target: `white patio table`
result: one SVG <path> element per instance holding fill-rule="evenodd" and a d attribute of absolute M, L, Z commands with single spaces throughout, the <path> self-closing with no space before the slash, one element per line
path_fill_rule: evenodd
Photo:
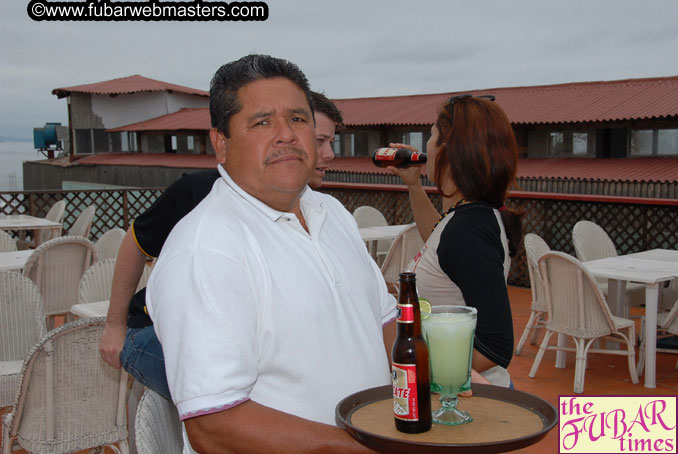
<path fill-rule="evenodd" d="M 22 271 L 25 264 L 31 254 L 32 254 L 33 250 L 21 250 L 23 251 L 0 252 L 0 270 L 10 270 L 20 272 Z"/>
<path fill-rule="evenodd" d="M 372 257 L 377 261 L 377 242 L 380 240 L 394 239 L 410 225 L 408 224 L 403 224 L 401 225 L 395 225 L 379 226 L 359 228 L 361 237 L 366 243 Z"/>
<path fill-rule="evenodd" d="M 54 237 L 58 236 L 63 227 L 62 223 L 56 222 L 48 219 L 22 214 L 17 215 L 0 215 L 0 230 L 15 231 L 19 231 L 22 238 L 23 238 L 25 230 L 30 230 L 51 229 Z"/>
<path fill-rule="evenodd" d="M 624 303 L 625 286 L 628 281 L 644 283 L 646 287 L 645 326 L 645 388 L 656 388 L 656 339 L 657 315 L 659 304 L 660 286 L 665 282 L 678 277 L 678 250 L 655 249 L 623 256 L 611 257 L 586 262 L 582 263 L 593 276 L 608 278 L 608 303 L 613 314 L 624 317 L 628 315 L 628 309 Z"/>
<path fill-rule="evenodd" d="M 109 301 L 97 301 L 99 302 L 85 303 L 81 303 L 73 305 L 70 309 L 70 313 L 79 317 L 85 318 L 88 317 L 106 317 L 108 311 L 109 305 Z"/>

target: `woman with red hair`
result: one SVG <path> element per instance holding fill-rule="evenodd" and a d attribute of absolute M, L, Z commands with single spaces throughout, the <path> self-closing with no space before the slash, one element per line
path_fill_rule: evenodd
<path fill-rule="evenodd" d="M 521 215 L 505 207 L 504 203 L 510 186 L 515 183 L 518 149 L 511 125 L 506 115 L 491 96 L 460 95 L 449 99 L 442 105 L 427 145 L 427 173 L 442 195 L 443 214 L 439 213 L 426 194 L 419 178 L 421 169 L 417 166 L 401 169 L 389 167 L 391 172 L 401 177 L 408 188 L 410 201 L 417 226 L 425 245 L 409 267 L 417 276 L 419 296 L 429 300 L 432 305 L 457 304 L 475 307 L 478 312 L 473 355 L 474 381 L 485 381 L 477 376 L 478 372 L 492 384 L 508 387 L 513 385 L 506 369 L 512 357 L 513 347 L 512 318 L 506 283 L 511 260 L 522 237 Z M 395 147 L 414 148 L 405 144 L 390 144 Z"/>

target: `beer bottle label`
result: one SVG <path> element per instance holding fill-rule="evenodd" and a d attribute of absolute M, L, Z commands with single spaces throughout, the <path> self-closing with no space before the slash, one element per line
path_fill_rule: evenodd
<path fill-rule="evenodd" d="M 397 304 L 397 317 L 396 321 L 399 323 L 414 323 L 414 309 L 413 305 L 409 304 Z"/>
<path fill-rule="evenodd" d="M 397 148 L 382 148 L 378 150 L 377 150 L 374 156 L 375 161 L 376 160 L 394 160 L 396 154 L 398 150 Z"/>
<path fill-rule="evenodd" d="M 413 152 L 410 158 L 411 161 L 416 162 L 420 160 L 421 153 L 419 152 Z"/>
<path fill-rule="evenodd" d="M 393 392 L 393 400 L 394 414 L 395 418 L 406 421 L 419 421 L 417 391 L 416 365 L 412 364 L 404 364 L 392 363 L 392 370 Z"/>

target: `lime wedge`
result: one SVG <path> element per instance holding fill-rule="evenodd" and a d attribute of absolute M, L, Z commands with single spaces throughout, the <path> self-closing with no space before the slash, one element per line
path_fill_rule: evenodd
<path fill-rule="evenodd" d="M 422 317 L 426 314 L 427 314 L 425 318 L 431 313 L 431 305 L 429 301 L 427 299 L 423 298 L 419 298 L 420 312 L 421 310 Z"/>

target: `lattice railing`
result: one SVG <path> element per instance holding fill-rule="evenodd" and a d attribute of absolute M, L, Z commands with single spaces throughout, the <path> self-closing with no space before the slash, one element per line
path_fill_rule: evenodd
<path fill-rule="evenodd" d="M 525 212 L 524 233 L 533 232 L 543 237 L 552 249 L 574 254 L 571 234 L 574 224 L 578 221 L 584 219 L 596 222 L 610 235 L 621 255 L 655 248 L 678 249 L 678 200 L 669 199 L 616 198 L 595 196 L 516 192 L 507 201 L 508 206 Z M 137 188 L 121 190 L 47 191 L 0 192 L 0 214 L 24 213 L 43 217 L 55 201 L 63 199 L 67 200 L 64 224 L 64 231 L 68 230 L 82 210 L 93 203 L 97 208 L 90 238 L 95 240 L 108 229 L 115 227 L 127 228 L 132 220 L 148 208 L 162 192 L 162 188 Z M 351 212 L 360 205 L 371 205 L 383 213 L 390 224 L 400 224 L 413 222 L 407 191 L 402 186 L 384 185 L 365 185 L 330 183 L 323 187 L 321 191 L 335 196 Z M 514 285 L 529 286 L 529 282 L 524 251 L 521 247 L 512 262 L 509 282 Z M 440 196 L 432 191 L 429 196 L 440 209 Z"/>

